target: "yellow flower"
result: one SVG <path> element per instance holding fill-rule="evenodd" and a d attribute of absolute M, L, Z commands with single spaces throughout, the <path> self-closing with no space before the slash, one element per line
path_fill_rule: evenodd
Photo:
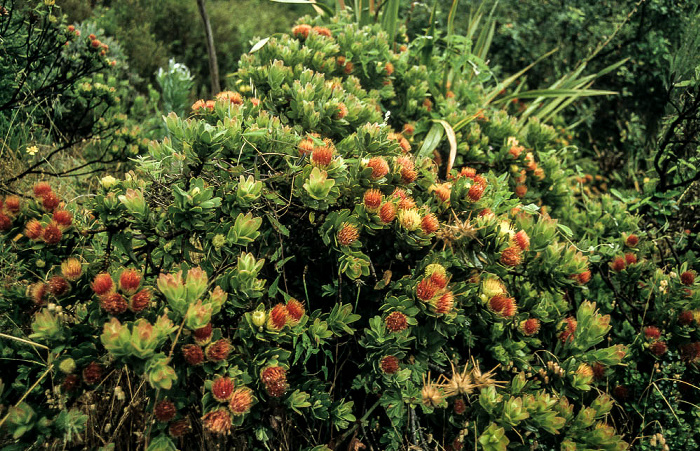
<path fill-rule="evenodd" d="M 26 151 L 29 155 L 34 156 L 38 151 L 39 150 L 37 146 L 35 145 L 27 147 Z"/>

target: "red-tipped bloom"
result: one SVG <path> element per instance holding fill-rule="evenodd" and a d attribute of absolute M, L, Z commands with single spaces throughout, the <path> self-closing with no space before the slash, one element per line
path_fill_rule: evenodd
<path fill-rule="evenodd" d="M 524 230 L 522 230 L 518 232 L 513 236 L 513 241 L 521 250 L 525 251 L 529 248 L 530 244 L 530 240 L 528 235 L 527 234 Z"/>
<path fill-rule="evenodd" d="M 216 434 L 225 435 L 231 432 L 232 424 L 232 419 L 229 413 L 226 409 L 219 409 L 206 413 L 202 418 L 202 424 L 204 429 L 209 432 Z"/>
<path fill-rule="evenodd" d="M 537 334 L 540 329 L 540 321 L 536 318 L 530 318 L 526 320 L 521 322 L 519 327 L 522 333 L 527 336 L 531 336 Z"/>
<path fill-rule="evenodd" d="M 403 313 L 398 311 L 394 311 L 388 315 L 385 321 L 387 328 L 390 332 L 400 332 L 407 329 L 408 325 L 407 318 Z"/>
<path fill-rule="evenodd" d="M 309 25 L 305 24 L 301 24 L 292 28 L 292 35 L 295 37 L 305 39 L 307 38 L 312 29 L 313 28 Z"/>
<path fill-rule="evenodd" d="M 653 326 L 649 326 L 644 328 L 644 334 L 647 339 L 656 340 L 660 338 L 661 334 L 660 330 L 657 327 Z"/>
<path fill-rule="evenodd" d="M 649 349 L 651 353 L 657 356 L 661 356 L 666 353 L 668 349 L 666 343 L 663 341 L 655 341 L 649 345 Z"/>
<path fill-rule="evenodd" d="M 93 385 L 100 381 L 102 377 L 103 371 L 103 366 L 96 362 L 91 362 L 85 369 L 84 367 L 82 374 L 84 382 L 89 385 Z"/>
<path fill-rule="evenodd" d="M 280 331 L 287 323 L 289 313 L 286 306 L 281 303 L 277 303 L 270 311 L 268 322 L 268 328 L 274 330 Z"/>
<path fill-rule="evenodd" d="M 421 223 L 421 228 L 425 234 L 431 234 L 436 232 L 439 228 L 439 222 L 437 218 L 432 212 L 422 218 Z"/>
<path fill-rule="evenodd" d="M 517 246 L 511 246 L 502 251 L 500 261 L 503 265 L 511 267 L 516 267 L 521 263 L 522 259 L 522 253 L 521 249 Z"/>
<path fill-rule="evenodd" d="M 189 344 L 182 347 L 182 353 L 185 360 L 188 364 L 193 366 L 197 366 L 203 363 L 204 359 L 204 353 L 201 347 L 197 345 L 193 344 Z"/>
<path fill-rule="evenodd" d="M 33 219 L 26 223 L 24 233 L 26 237 L 32 240 L 38 240 L 43 234 L 43 228 L 40 222 L 35 219 Z M 0 229 L 2 229 L 1 225 Z"/>
<path fill-rule="evenodd" d="M 338 105 L 338 109 L 335 115 L 334 114 L 334 119 L 339 120 L 340 120 L 347 116 L 348 112 L 348 110 L 345 104 L 341 102 Z"/>
<path fill-rule="evenodd" d="M 35 305 L 43 305 L 45 302 L 45 298 L 48 291 L 48 285 L 42 282 L 38 282 L 31 285 L 29 289 L 29 293 Z"/>
<path fill-rule="evenodd" d="M 154 415 L 157 420 L 161 422 L 168 422 L 174 418 L 177 412 L 176 407 L 173 402 L 167 399 L 165 399 L 158 402 L 155 406 L 154 411 Z"/>
<path fill-rule="evenodd" d="M 693 271 L 686 271 L 682 273 L 680 277 L 681 283 L 687 286 L 693 285 L 695 281 L 695 272 Z"/>
<path fill-rule="evenodd" d="M 380 221 L 386 224 L 391 223 L 396 217 L 396 206 L 391 202 L 385 202 L 381 207 L 379 213 Z"/>
<path fill-rule="evenodd" d="M 312 30 L 318 34 L 327 37 L 331 37 L 332 35 L 330 29 L 326 28 L 327 27 L 314 26 Z"/>
<path fill-rule="evenodd" d="M 42 199 L 42 206 L 48 211 L 52 211 L 60 205 L 60 200 L 56 194 L 52 192 L 48 192 Z"/>
<path fill-rule="evenodd" d="M 102 296 L 111 292 L 114 290 L 114 283 L 109 273 L 101 273 L 96 276 L 91 285 L 91 287 L 97 296 Z"/>
<path fill-rule="evenodd" d="M 12 226 L 12 219 L 0 211 L 0 231 L 4 231 L 9 230 Z"/>
<path fill-rule="evenodd" d="M 639 241 L 639 239 L 637 235 L 632 234 L 628 236 L 626 240 L 626 245 L 629 247 L 636 247 Z"/>
<path fill-rule="evenodd" d="M 61 265 L 61 270 L 63 277 L 69 281 L 76 281 L 81 277 L 82 273 L 82 263 L 78 259 L 74 258 L 67 258 Z"/>
<path fill-rule="evenodd" d="M 447 184 L 440 184 L 442 185 L 437 185 L 434 190 L 436 196 L 440 201 L 444 203 L 449 202 L 451 194 L 451 189 L 449 185 Z"/>
<path fill-rule="evenodd" d="M 577 280 L 579 284 L 583 285 L 587 284 L 590 280 L 592 275 L 590 270 L 586 270 L 586 271 L 576 275 L 576 280 Z"/>
<path fill-rule="evenodd" d="M 53 214 L 53 219 L 56 224 L 62 229 L 66 229 L 72 225 L 73 215 L 69 212 L 64 210 L 60 210 L 56 209 Z"/>
<path fill-rule="evenodd" d="M 50 184 L 46 182 L 39 182 L 34 185 L 33 189 L 33 193 L 35 197 L 43 197 L 48 194 L 52 192 L 52 188 Z"/>
<path fill-rule="evenodd" d="M 524 198 L 527 193 L 528 189 L 526 185 L 522 184 L 519 184 L 515 186 L 514 192 L 518 198 Z"/>
<path fill-rule="evenodd" d="M 225 360 L 228 356 L 231 350 L 231 346 L 228 340 L 224 339 L 220 339 L 206 347 L 205 353 L 207 358 L 212 361 L 220 361 Z"/>
<path fill-rule="evenodd" d="M 637 258 L 635 254 L 630 253 L 626 253 L 625 256 L 625 260 L 628 266 L 629 265 L 636 264 L 637 262 Z"/>
<path fill-rule="evenodd" d="M 423 301 L 427 301 L 433 298 L 437 294 L 438 287 L 433 284 L 430 280 L 430 278 L 425 278 L 418 283 L 416 287 L 416 295 L 419 299 Z"/>
<path fill-rule="evenodd" d="M 377 211 L 381 204 L 382 199 L 382 195 L 380 191 L 376 189 L 372 189 L 365 191 L 363 198 L 364 205 L 368 210 L 373 211 Z"/>
<path fill-rule="evenodd" d="M 627 265 L 626 260 L 624 257 L 618 256 L 612 262 L 611 266 L 614 271 L 619 272 L 625 269 L 626 265 Z"/>
<path fill-rule="evenodd" d="M 60 242 L 62 238 L 62 233 L 60 227 L 54 222 L 49 223 L 44 229 L 42 238 L 46 243 L 50 245 L 54 245 Z"/>
<path fill-rule="evenodd" d="M 474 183 L 470 188 L 467 194 L 468 199 L 473 202 L 476 202 L 480 200 L 483 195 L 484 191 L 484 185 Z"/>
<path fill-rule="evenodd" d="M 466 404 L 462 398 L 459 398 L 454 401 L 453 409 L 455 413 L 455 414 L 460 415 L 464 414 L 466 411 Z"/>
<path fill-rule="evenodd" d="M 451 312 L 453 308 L 454 304 L 454 294 L 450 291 L 448 291 L 439 296 L 439 297 L 435 302 L 435 313 L 440 314 L 447 314 Z"/>
<path fill-rule="evenodd" d="M 205 326 L 201 328 L 195 330 L 193 333 L 194 338 L 198 345 L 203 345 L 209 343 L 213 333 L 213 329 L 211 323 L 210 323 Z"/>
<path fill-rule="evenodd" d="M 212 394 L 215 399 L 220 402 L 227 402 L 231 397 L 235 388 L 233 380 L 227 377 L 218 377 L 212 384 Z"/>
<path fill-rule="evenodd" d="M 141 283 L 141 276 L 140 272 L 133 268 L 129 268 L 122 271 L 119 281 L 119 287 L 122 292 L 129 295 L 136 293 Z"/>
<path fill-rule="evenodd" d="M 337 235 L 338 243 L 344 246 L 348 246 L 354 243 L 359 237 L 359 232 L 354 224 L 348 223 L 344 223 L 341 228 Z"/>
<path fill-rule="evenodd" d="M 448 281 L 446 273 L 442 272 L 436 272 L 438 271 L 434 272 L 430 275 L 430 279 L 431 283 L 440 289 L 444 289 L 447 285 Z"/>
<path fill-rule="evenodd" d="M 307 155 L 312 153 L 314 149 L 315 146 L 311 138 L 305 138 L 300 141 L 297 147 L 298 150 L 300 155 Z"/>
<path fill-rule="evenodd" d="M 389 355 L 384 357 L 383 357 L 380 363 L 380 367 L 382 371 L 386 374 L 395 374 L 399 369 L 399 361 L 395 356 Z"/>
<path fill-rule="evenodd" d="M 131 296 L 129 303 L 129 309 L 133 312 L 137 313 L 143 310 L 150 305 L 151 297 L 151 291 L 148 289 L 144 289 Z"/>
<path fill-rule="evenodd" d="M 12 195 L 5 198 L 5 207 L 7 211 L 10 215 L 16 215 L 20 210 L 21 205 L 19 196 Z"/>
<path fill-rule="evenodd" d="M 313 164 L 324 167 L 329 165 L 331 163 L 333 156 L 333 149 L 328 146 L 319 146 L 314 149 L 311 156 L 311 160 Z"/>
<path fill-rule="evenodd" d="M 123 313 L 128 309 L 128 304 L 121 294 L 114 292 L 102 296 L 100 304 L 103 309 L 109 313 L 113 315 L 118 315 Z"/>
<path fill-rule="evenodd" d="M 575 318 L 571 317 L 567 317 L 563 322 L 565 325 L 565 329 L 559 334 L 559 338 L 562 343 L 566 343 L 568 341 L 573 341 L 574 337 L 577 327 L 577 322 Z"/>
<path fill-rule="evenodd" d="M 260 377 L 268 394 L 273 397 L 281 397 L 286 391 L 288 387 L 286 377 L 286 370 L 280 366 L 270 366 L 261 371 Z"/>
<path fill-rule="evenodd" d="M 389 171 L 389 166 L 386 160 L 382 157 L 373 157 L 368 161 L 367 166 L 372 168 L 372 178 L 377 179 L 385 176 Z"/>
<path fill-rule="evenodd" d="M 234 415 L 241 415 L 245 414 L 249 412 L 253 402 L 253 395 L 251 390 L 247 387 L 243 387 L 237 389 L 232 393 L 229 404 L 230 409 Z"/>
<path fill-rule="evenodd" d="M 49 281 L 48 286 L 49 292 L 56 297 L 60 297 L 66 294 L 70 291 L 70 286 L 66 280 L 66 279 L 61 276 L 53 276 Z"/>
<path fill-rule="evenodd" d="M 298 323 L 305 313 L 305 310 L 302 303 L 298 300 L 291 298 L 287 303 L 286 307 L 288 315 L 288 319 L 294 324 Z"/>

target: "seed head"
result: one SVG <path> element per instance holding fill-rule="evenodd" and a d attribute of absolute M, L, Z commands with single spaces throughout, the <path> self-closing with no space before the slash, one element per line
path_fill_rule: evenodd
<path fill-rule="evenodd" d="M 692 324 L 695 320 L 695 318 L 693 312 L 688 310 L 685 310 L 680 313 L 678 317 L 678 323 L 681 325 L 688 325 Z"/>
<path fill-rule="evenodd" d="M 178 438 L 183 436 L 190 432 L 191 428 L 189 420 L 186 418 L 182 418 L 184 419 L 179 419 L 174 421 L 169 424 L 168 431 L 169 435 L 174 438 Z"/>

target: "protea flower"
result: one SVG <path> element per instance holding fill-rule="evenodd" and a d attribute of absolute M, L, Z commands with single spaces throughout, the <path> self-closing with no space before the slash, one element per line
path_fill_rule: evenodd
<path fill-rule="evenodd" d="M 50 184 L 46 182 L 39 182 L 34 185 L 33 189 L 33 193 L 35 197 L 40 198 L 52 192 L 52 188 Z"/>
<path fill-rule="evenodd" d="M 310 138 L 303 138 L 299 143 L 297 147 L 298 150 L 300 155 L 307 155 L 312 153 L 314 149 L 315 146 L 313 140 Z"/>
<path fill-rule="evenodd" d="M 91 362 L 87 367 L 83 369 L 82 376 L 85 383 L 89 385 L 93 385 L 100 381 L 102 377 L 103 371 L 103 366 L 96 362 Z"/>
<path fill-rule="evenodd" d="M 21 206 L 20 197 L 13 195 L 6 197 L 5 201 L 4 206 L 6 210 L 11 216 L 16 215 L 20 210 Z"/>
<path fill-rule="evenodd" d="M 333 157 L 333 149 L 328 146 L 318 146 L 320 147 L 315 147 L 313 151 L 312 150 L 311 160 L 314 165 L 322 167 L 328 166 L 331 162 Z"/>
<path fill-rule="evenodd" d="M 655 341 L 649 345 L 649 349 L 651 353 L 657 356 L 661 356 L 666 353 L 668 349 L 666 343 L 663 341 Z"/>
<path fill-rule="evenodd" d="M 453 308 L 454 304 L 454 296 L 451 291 L 447 291 L 438 297 L 433 303 L 435 313 L 440 314 L 447 314 L 451 312 Z"/>
<path fill-rule="evenodd" d="M 66 294 L 70 291 L 70 286 L 66 280 L 66 279 L 61 276 L 53 276 L 48 283 L 48 288 L 50 293 L 57 297 L 60 297 Z"/>
<path fill-rule="evenodd" d="M 382 371 L 386 374 L 395 374 L 399 369 L 399 360 L 395 356 L 390 355 L 383 357 L 380 363 L 380 367 Z"/>
<path fill-rule="evenodd" d="M 119 281 L 119 287 L 122 292 L 128 295 L 131 295 L 137 292 L 139 287 L 141 283 L 141 276 L 140 272 L 133 268 L 129 268 L 122 271 Z"/>
<path fill-rule="evenodd" d="M 467 198 L 472 202 L 476 202 L 480 200 L 483 195 L 485 189 L 483 185 L 475 183 L 470 188 L 467 194 Z"/>
<path fill-rule="evenodd" d="M 302 303 L 293 298 L 288 301 L 286 306 L 288 315 L 288 319 L 292 324 L 297 324 L 305 314 L 305 310 Z"/>
<path fill-rule="evenodd" d="M 440 289 L 444 289 L 447 285 L 448 281 L 446 273 L 442 272 L 434 272 L 429 276 L 431 282 Z"/>
<path fill-rule="evenodd" d="M 286 391 L 288 387 L 286 377 L 286 370 L 280 366 L 270 366 L 261 371 L 260 377 L 268 394 L 273 397 L 281 397 Z"/>
<path fill-rule="evenodd" d="M 65 210 L 56 209 L 53 213 L 53 220 L 63 231 L 72 225 L 73 217 L 71 213 Z"/>
<path fill-rule="evenodd" d="M 121 294 L 113 292 L 103 296 L 100 301 L 100 305 L 104 310 L 113 315 L 118 315 L 123 313 L 128 309 L 128 304 Z"/>
<path fill-rule="evenodd" d="M 433 189 L 436 197 L 443 203 L 447 203 L 450 201 L 451 191 L 451 186 L 447 183 L 443 183 L 445 184 L 436 185 Z"/>
<path fill-rule="evenodd" d="M 348 110 L 345 104 L 341 102 L 338 105 L 338 109 L 336 113 L 333 117 L 334 119 L 339 120 L 340 120 L 347 116 L 348 112 Z"/>
<path fill-rule="evenodd" d="M 389 224 L 395 219 L 396 215 L 396 207 L 394 203 L 390 202 L 385 202 L 381 207 L 379 212 L 379 216 L 382 223 Z"/>
<path fill-rule="evenodd" d="M 41 238 L 43 234 L 43 228 L 40 222 L 35 219 L 31 219 L 25 226 L 24 233 L 26 237 L 33 241 L 37 240 Z M 0 216 L 4 216 L 9 222 L 9 218 L 1 213 L 0 212 Z M 1 224 L 0 226 L 0 230 L 3 229 Z M 10 224 L 11 227 L 11 221 Z"/>
<path fill-rule="evenodd" d="M 165 399 L 158 402 L 155 406 L 154 411 L 154 415 L 157 420 L 161 422 L 168 422 L 174 418 L 177 412 L 176 407 L 173 402 L 167 399 Z"/>
<path fill-rule="evenodd" d="M 213 332 L 213 328 L 210 322 L 209 324 L 201 328 L 197 329 L 193 331 L 193 335 L 196 343 L 201 346 L 206 345 L 210 340 L 212 336 Z"/>
<path fill-rule="evenodd" d="M 387 328 L 390 332 L 400 332 L 407 329 L 408 325 L 407 318 L 403 313 L 398 311 L 394 311 L 388 315 L 385 321 Z"/>
<path fill-rule="evenodd" d="M 69 281 L 76 281 L 81 277 L 82 273 L 82 264 L 78 259 L 74 258 L 67 258 L 61 265 L 61 270 L 63 277 Z"/>
<path fill-rule="evenodd" d="M 215 399 L 220 402 L 228 402 L 235 388 L 233 380 L 227 377 L 218 377 L 212 384 L 212 394 Z"/>
<path fill-rule="evenodd" d="M 96 276 L 91 285 L 92 288 L 96 295 L 101 296 L 105 295 L 109 293 L 114 290 L 114 283 L 109 273 L 101 273 Z"/>
<path fill-rule="evenodd" d="M 625 257 L 619 256 L 612 261 L 611 265 L 612 269 L 616 272 L 619 272 L 625 269 L 626 265 L 627 265 Z"/>
<path fill-rule="evenodd" d="M 629 247 L 636 247 L 639 241 L 639 239 L 637 235 L 633 234 L 630 234 L 625 241 L 625 244 Z"/>
<path fill-rule="evenodd" d="M 660 338 L 661 334 L 660 330 L 657 327 L 653 326 L 647 326 L 649 327 L 645 327 L 643 331 L 646 338 L 652 340 L 656 340 Z"/>
<path fill-rule="evenodd" d="M 332 35 L 330 29 L 326 28 L 327 27 L 314 26 L 312 30 L 318 34 L 327 37 L 332 37 Z"/>
<path fill-rule="evenodd" d="M 389 166 L 386 160 L 382 157 L 372 157 L 368 162 L 366 166 L 372 168 L 372 178 L 377 179 L 384 177 L 389 171 Z"/>
<path fill-rule="evenodd" d="M 364 192 L 363 201 L 365 208 L 369 211 L 374 213 L 378 211 L 382 201 L 382 195 L 380 191 L 376 189 L 371 189 Z"/>
<path fill-rule="evenodd" d="M 186 417 L 182 419 L 179 419 L 171 422 L 168 428 L 168 432 L 171 437 L 176 438 L 182 437 L 187 434 L 191 430 L 191 426 L 189 421 Z"/>
<path fill-rule="evenodd" d="M 45 302 L 45 298 L 48 291 L 48 287 L 45 283 L 41 282 L 36 283 L 31 285 L 29 289 L 29 293 L 35 305 L 43 305 Z"/>
<path fill-rule="evenodd" d="M 267 323 L 267 328 L 271 330 L 278 331 L 282 329 L 287 323 L 289 313 L 286 306 L 284 304 L 278 303 L 271 309 Z"/>
<path fill-rule="evenodd" d="M 193 366 L 197 366 L 203 363 L 204 359 L 204 353 L 201 347 L 193 344 L 189 344 L 182 347 L 182 353 L 185 360 L 188 364 Z"/>
<path fill-rule="evenodd" d="M 421 223 L 421 227 L 424 233 L 427 235 L 434 233 L 439 229 L 439 222 L 437 218 L 432 212 L 422 218 Z"/>
<path fill-rule="evenodd" d="M 46 243 L 50 245 L 54 245 L 60 242 L 63 235 L 60 228 L 56 223 L 52 221 L 52 222 L 47 225 L 44 229 L 42 238 Z"/>
<path fill-rule="evenodd" d="M 305 24 L 301 24 L 292 28 L 292 34 L 293 36 L 298 38 L 305 39 L 307 38 L 312 29 L 313 28 L 309 25 Z"/>
<path fill-rule="evenodd" d="M 215 342 L 209 345 L 205 350 L 205 354 L 208 359 L 212 361 L 220 361 L 225 360 L 228 356 L 231 350 L 231 346 L 228 340 L 224 339 L 220 339 Z"/>
<path fill-rule="evenodd" d="M 574 337 L 577 327 L 577 322 L 575 318 L 571 317 L 567 317 L 567 318 L 563 320 L 561 324 L 565 324 L 565 329 L 559 334 L 559 338 L 562 343 L 566 343 L 568 341 L 573 341 Z"/>
<path fill-rule="evenodd" d="M 686 271 L 682 273 L 680 277 L 681 283 L 687 286 L 693 285 L 695 281 L 695 272 L 693 271 Z"/>
<path fill-rule="evenodd" d="M 693 323 L 695 319 L 693 312 L 688 310 L 685 310 L 680 313 L 678 317 L 678 323 L 681 325 L 689 325 Z"/>
<path fill-rule="evenodd" d="M 234 415 L 241 415 L 245 414 L 249 412 L 253 402 L 253 397 L 252 390 L 246 387 L 242 387 L 237 389 L 232 393 L 229 404 L 230 409 Z"/>
<path fill-rule="evenodd" d="M 410 231 L 414 231 L 418 229 L 421 225 L 421 217 L 419 213 L 415 208 L 404 210 L 399 211 L 399 222 L 406 230 Z"/>
<path fill-rule="evenodd" d="M 137 313 L 143 310 L 150 305 L 151 297 L 151 293 L 149 289 L 144 289 L 133 295 L 129 300 L 129 309 L 133 312 Z"/>
<path fill-rule="evenodd" d="M 522 253 L 521 249 L 517 246 L 511 246 L 502 251 L 500 261 L 504 266 L 515 267 L 521 263 L 522 259 Z"/>
<path fill-rule="evenodd" d="M 438 287 L 433 284 L 430 280 L 430 278 L 424 278 L 417 284 L 416 289 L 416 295 L 420 300 L 424 301 L 428 301 L 434 297 L 438 291 Z"/>
<path fill-rule="evenodd" d="M 224 435 L 230 433 L 232 426 L 232 419 L 228 411 L 222 408 L 206 413 L 202 418 L 202 424 L 205 430 L 215 434 Z"/>
<path fill-rule="evenodd" d="M 339 244 L 344 246 L 348 246 L 354 243 L 359 237 L 359 232 L 357 228 L 354 224 L 348 223 L 344 223 L 339 231 L 337 235 L 337 239 Z"/>
<path fill-rule="evenodd" d="M 536 318 L 530 318 L 520 323 L 519 328 L 522 333 L 527 336 L 531 336 L 537 334 L 540 329 L 540 321 Z"/>
<path fill-rule="evenodd" d="M 519 247 L 523 251 L 527 251 L 530 245 L 530 241 L 529 237 L 525 231 L 521 230 L 514 235 L 512 239 L 513 243 Z"/>
<path fill-rule="evenodd" d="M 636 264 L 638 260 L 637 259 L 636 255 L 632 253 L 626 253 L 625 256 L 625 260 L 628 266 L 629 265 Z"/>
<path fill-rule="evenodd" d="M 456 398 L 453 405 L 453 410 L 455 414 L 460 415 L 464 414 L 466 410 L 466 404 L 462 398 Z"/>
<path fill-rule="evenodd" d="M 42 205 L 44 209 L 48 211 L 52 211 L 59 206 L 60 200 L 56 194 L 52 192 L 48 192 L 42 199 Z M 6 203 L 7 205 L 7 200 Z"/>

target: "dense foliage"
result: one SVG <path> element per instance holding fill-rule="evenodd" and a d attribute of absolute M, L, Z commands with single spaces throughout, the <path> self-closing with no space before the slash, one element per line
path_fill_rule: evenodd
<path fill-rule="evenodd" d="M 517 76 L 498 82 L 483 57 L 488 46 L 448 32 L 410 38 L 406 28 L 342 14 L 332 17 L 302 17 L 290 32 L 261 40 L 241 58 L 225 92 L 183 108 L 192 81 L 185 68 L 172 63 L 158 75 L 166 112 L 161 138 L 142 143 L 125 174 L 103 175 L 92 197 L 70 200 L 43 177 L 21 196 L 8 191 L 0 199 L 0 259 L 9 262 L 0 291 L 2 358 L 15 363 L 0 370 L 0 442 L 9 449 L 48 448 L 247 449 L 627 449 L 697 448 L 700 344 L 700 296 L 692 231 L 652 224 L 661 215 L 634 216 L 627 210 L 640 202 L 616 190 L 610 196 L 603 180 L 581 169 L 577 148 L 545 112 L 579 96 L 600 94 L 591 90 L 549 91 L 540 111 L 512 109 L 509 92 Z M 683 99 L 692 111 L 694 81 Z M 51 14 L 43 5 L 32 14 Z M 4 189 L 21 189 L 20 180 Z"/>

